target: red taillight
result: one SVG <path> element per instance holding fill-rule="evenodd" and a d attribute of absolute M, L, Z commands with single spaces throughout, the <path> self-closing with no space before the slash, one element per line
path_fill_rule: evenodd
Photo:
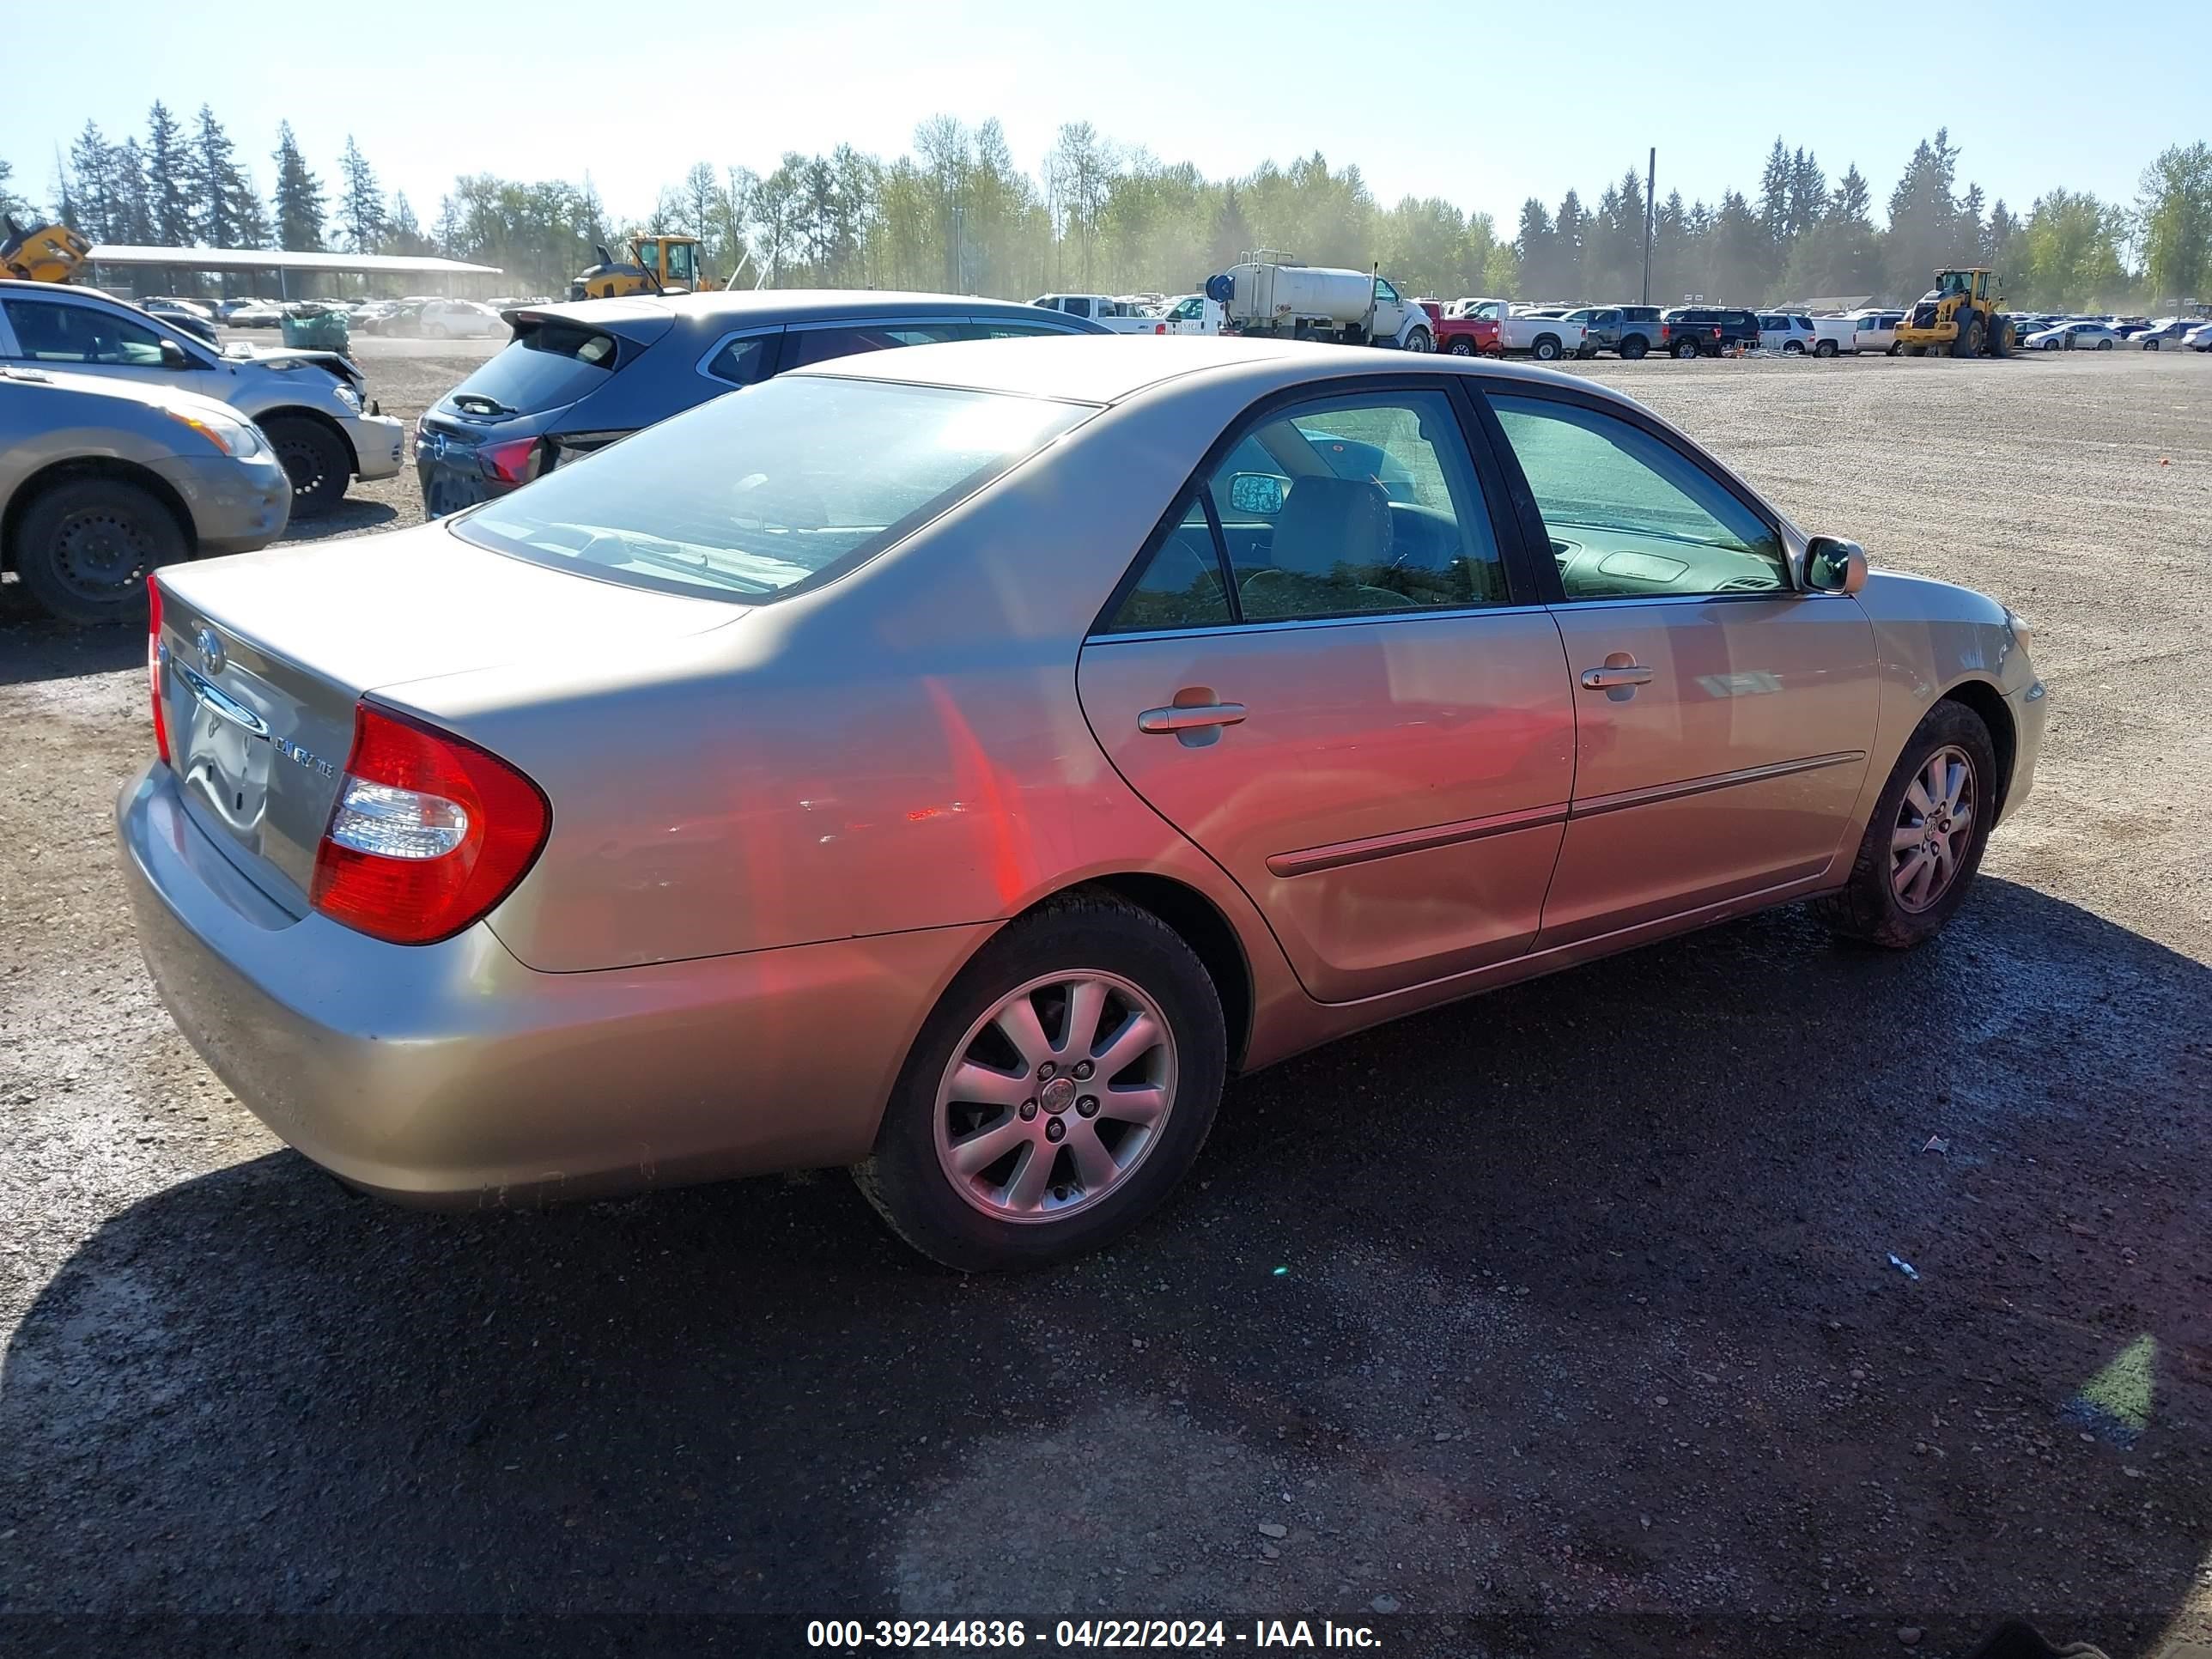
<path fill-rule="evenodd" d="M 148 656 L 153 729 L 160 760 L 166 764 L 171 761 L 163 696 L 161 651 L 162 596 L 157 576 L 149 573 L 147 580 L 149 617 Z"/>
<path fill-rule="evenodd" d="M 542 447 L 537 439 L 523 439 L 481 447 L 477 453 L 481 470 L 488 478 L 512 485 L 526 484 L 534 479 L 541 470 Z"/>
<path fill-rule="evenodd" d="M 332 919 L 390 943 L 429 944 L 459 933 L 489 913 L 519 882 L 541 850 L 550 830 L 550 807 L 532 780 L 494 755 L 448 732 L 365 702 L 358 705 L 353 744 L 331 817 L 317 852 L 310 896 L 313 908 Z"/>
<path fill-rule="evenodd" d="M 1659 338 L 1662 343 L 1667 343 L 1670 337 L 1671 325 L 1662 323 L 1659 327 Z"/>

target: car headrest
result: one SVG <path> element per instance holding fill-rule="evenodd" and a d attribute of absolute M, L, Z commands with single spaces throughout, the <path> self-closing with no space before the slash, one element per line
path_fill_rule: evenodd
<path fill-rule="evenodd" d="M 1343 564 L 1359 570 L 1389 562 L 1393 537 L 1388 498 L 1381 485 L 1369 480 L 1352 480 L 1326 475 L 1301 477 L 1291 485 L 1276 523 L 1273 540 L 1273 562 L 1278 569 L 1317 577 L 1329 577 Z"/>

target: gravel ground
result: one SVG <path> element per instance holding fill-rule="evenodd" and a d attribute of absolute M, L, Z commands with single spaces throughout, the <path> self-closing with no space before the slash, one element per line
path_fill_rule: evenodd
<path fill-rule="evenodd" d="M 775 1178 L 534 1215 L 438 1218 L 351 1199 L 270 1137 L 204 1069 L 149 994 L 110 862 L 111 799 L 147 748 L 141 638 L 64 633 L 0 592 L 0 1632 L 120 1651 L 232 1646 L 281 1628 L 288 1650 L 343 1650 L 362 1628 L 331 1615 L 497 1614 L 543 1645 L 586 1632 L 616 1652 L 641 1613 L 1183 1615 L 1250 1619 L 1359 1615 L 1397 1652 L 1958 1653 L 2006 1613 L 2130 1656 L 2212 1636 L 2212 1217 L 2205 1176 L 2212 1079 L 2212 756 L 2198 687 L 2212 536 L 2212 362 L 2120 354 L 1990 363 L 1891 360 L 1582 365 L 1698 434 L 1810 528 L 1857 535 L 1875 562 L 1977 584 L 2030 616 L 2054 711 L 2035 798 L 1994 840 L 1978 890 L 1939 942 L 1901 958 L 1834 948 L 1800 910 L 1780 911 L 1388 1027 L 1235 1085 L 1195 1179 L 1158 1219 L 1112 1254 L 1048 1278 L 963 1282 L 909 1260 L 841 1176 Z M 368 353 L 375 395 L 410 417 L 480 354 Z M 419 517 L 411 477 L 362 489 L 324 534 L 373 530 Z M 135 1642 L 35 1614 L 155 1615 Z M 783 1651 L 796 1637 L 757 1627 L 730 1651 Z M 381 1645 L 427 1651 L 430 1626 Z"/>

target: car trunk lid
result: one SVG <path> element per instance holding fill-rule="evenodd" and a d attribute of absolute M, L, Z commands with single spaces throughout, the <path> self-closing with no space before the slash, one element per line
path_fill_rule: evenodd
<path fill-rule="evenodd" d="M 344 772 L 359 700 L 379 689 L 548 655 L 589 659 L 641 643 L 702 632 L 743 613 L 726 604 L 606 583 L 513 559 L 428 526 L 393 535 L 168 568 L 161 575 L 160 685 L 174 769 L 190 816 L 265 893 L 295 914 L 305 914 L 318 849 Z"/>

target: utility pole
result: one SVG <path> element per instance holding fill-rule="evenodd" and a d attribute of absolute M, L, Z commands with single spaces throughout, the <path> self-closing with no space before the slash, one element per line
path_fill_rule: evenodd
<path fill-rule="evenodd" d="M 1647 306 L 1650 303 L 1650 265 L 1656 205 L 1654 192 L 1656 185 L 1656 145 L 1650 149 L 1647 175 L 1646 204 L 1646 222 L 1644 230 L 1642 303 Z"/>

